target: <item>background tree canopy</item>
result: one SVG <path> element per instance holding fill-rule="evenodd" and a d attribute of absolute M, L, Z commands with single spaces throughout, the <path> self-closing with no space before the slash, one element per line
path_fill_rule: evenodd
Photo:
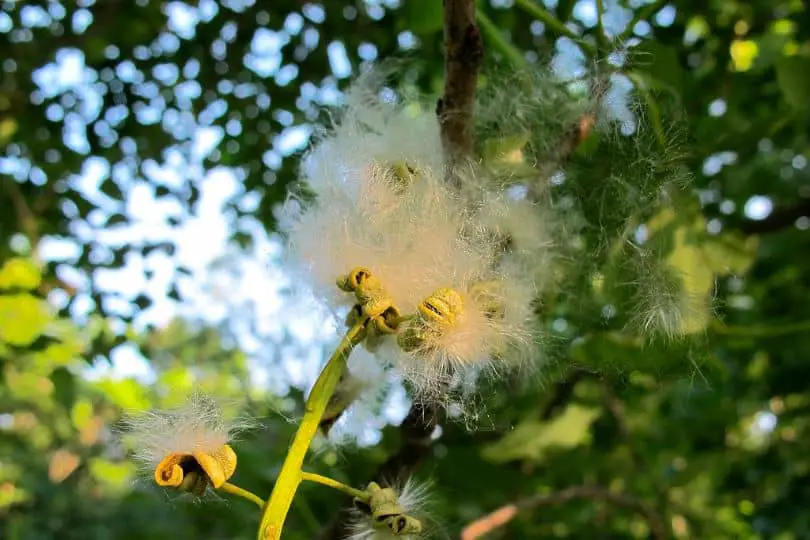
<path fill-rule="evenodd" d="M 5 0 L 0 5 L 0 536 L 11 539 L 254 538 L 256 509 L 237 499 L 197 505 L 173 500 L 139 479 L 114 431 L 123 410 L 175 405 L 198 388 L 242 402 L 264 425 L 240 440 L 238 482 L 259 493 L 269 494 L 302 407 L 302 396 L 335 334 L 311 304 L 291 294 L 295 278 L 284 271 L 274 212 L 297 175 L 299 156 L 351 77 L 372 61 L 398 57 L 396 83 L 427 96 L 440 96 L 444 74 L 441 1 L 433 0 L 297 1 Z M 472 431 L 461 422 L 443 421 L 435 432 L 399 392 L 359 419 L 351 447 L 321 443 L 312 459 L 314 468 L 357 486 L 383 471 L 415 470 L 418 477 L 433 479 L 441 533 L 456 539 L 466 524 L 504 505 L 519 501 L 526 509 L 490 538 L 810 538 L 810 394 L 808 390 L 810 311 L 810 140 L 810 25 L 806 1 L 493 0 L 477 2 L 485 50 L 483 78 L 492 80 L 519 64 L 572 72 L 594 66 L 611 72 L 611 89 L 635 95 L 645 107 L 640 125 L 651 134 L 650 156 L 665 153 L 674 139 L 694 182 L 674 213 L 651 216 L 644 227 L 665 237 L 672 263 L 689 274 L 699 303 L 688 344 L 645 343 L 610 323 L 597 297 L 585 305 L 556 304 L 546 319 L 559 338 L 560 357 L 540 383 L 492 390 Z M 335 537 L 346 497 L 307 485 L 296 500 L 284 538 Z M 628 163 L 595 136 L 568 153 L 572 169 L 590 177 L 593 191 L 610 190 L 611 170 Z"/>

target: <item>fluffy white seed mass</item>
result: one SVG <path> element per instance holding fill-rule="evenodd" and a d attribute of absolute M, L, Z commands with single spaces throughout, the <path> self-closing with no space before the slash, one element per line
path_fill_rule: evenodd
<path fill-rule="evenodd" d="M 411 103 L 396 103 L 380 99 L 381 80 L 373 73 L 360 78 L 349 91 L 341 115 L 305 158 L 302 175 L 310 196 L 290 199 L 279 218 L 287 234 L 296 274 L 304 275 L 314 288 L 337 312 L 353 305 L 357 298 L 335 287 L 336 279 L 361 266 L 377 278 L 400 315 L 426 314 L 400 326 L 400 334 L 410 331 L 407 348 L 395 337 L 386 338 L 376 350 L 377 356 L 401 369 L 420 397 L 441 397 L 459 377 L 498 373 L 525 362 L 532 354 L 536 340 L 532 301 L 537 295 L 535 269 L 509 256 L 508 229 L 515 226 L 508 206 L 517 202 L 491 190 L 481 176 L 486 173 L 471 166 L 456 174 L 463 186 L 447 183 L 437 121 L 433 111 Z M 449 301 L 440 297 L 448 288 L 456 294 Z"/>
<path fill-rule="evenodd" d="M 171 454 L 214 453 L 240 433 L 251 427 L 252 423 L 247 418 L 230 421 L 225 419 L 220 403 L 213 397 L 203 394 L 195 393 L 180 407 L 163 410 L 157 409 L 130 414 L 122 422 L 122 436 L 134 449 L 134 458 L 142 467 L 144 474 L 151 475 L 155 467 L 167 456 Z"/>

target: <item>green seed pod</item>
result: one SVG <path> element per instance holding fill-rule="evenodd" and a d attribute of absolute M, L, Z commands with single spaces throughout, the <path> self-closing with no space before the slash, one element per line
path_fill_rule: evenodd
<path fill-rule="evenodd" d="M 394 180 L 396 191 L 401 193 L 407 190 L 417 179 L 419 174 L 418 170 L 404 161 L 396 162 L 391 166 L 390 170 Z"/>
<path fill-rule="evenodd" d="M 488 281 L 486 282 L 480 282 L 476 283 L 470 287 L 470 294 L 475 301 L 481 308 L 489 319 L 502 319 L 505 315 L 503 302 L 499 300 L 498 289 L 501 285 L 498 281 Z"/>
<path fill-rule="evenodd" d="M 370 496 L 368 503 L 374 527 L 387 529 L 396 536 L 421 533 L 422 528 L 419 520 L 405 514 L 405 509 L 399 504 L 397 494 L 393 488 L 382 488 L 377 484 L 373 482 L 368 485 L 367 490 Z"/>
<path fill-rule="evenodd" d="M 208 480 L 205 474 L 200 470 L 190 470 L 184 474 L 182 483 L 176 488 L 178 491 L 189 492 L 197 496 L 202 496 L 204 493 L 208 484 Z"/>
<path fill-rule="evenodd" d="M 426 329 L 421 321 L 415 320 L 417 321 L 411 321 L 404 330 L 398 333 L 397 338 L 397 344 L 404 352 L 410 352 L 422 347 L 426 339 Z"/>

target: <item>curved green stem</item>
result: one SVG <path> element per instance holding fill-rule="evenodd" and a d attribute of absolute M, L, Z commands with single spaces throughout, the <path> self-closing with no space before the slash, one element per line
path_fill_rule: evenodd
<path fill-rule="evenodd" d="M 302 472 L 301 479 L 305 481 L 309 481 L 321 484 L 332 488 L 363 501 L 367 501 L 369 498 L 369 494 L 365 491 L 353 488 L 331 478 L 314 473 Z"/>
<path fill-rule="evenodd" d="M 233 484 L 226 482 L 218 489 L 231 494 L 244 498 L 253 502 L 258 505 L 260 509 L 264 507 L 265 503 L 263 499 L 251 492 Z"/>
<path fill-rule="evenodd" d="M 397 328 L 401 324 L 407 322 L 416 318 L 418 316 L 415 314 L 411 314 L 409 315 L 402 315 L 393 320 L 390 324 L 393 328 Z"/>
<path fill-rule="evenodd" d="M 585 41 L 562 22 L 549 12 L 533 0 L 516 0 L 516 4 L 527 13 L 544 23 L 549 30 L 558 35 L 566 37 L 577 43 L 584 51 L 592 56 L 596 56 L 596 48 L 591 44 Z"/>
<path fill-rule="evenodd" d="M 520 51 L 501 34 L 500 30 L 488 16 L 480 9 L 476 9 L 476 18 L 485 38 L 493 48 L 498 50 L 504 57 L 516 67 L 524 69 L 527 65 L 527 61 L 522 55 Z"/>
<path fill-rule="evenodd" d="M 623 43 L 633 36 L 635 26 L 640 22 L 649 18 L 662 9 L 668 0 L 657 0 L 643 7 L 637 9 L 633 18 L 625 29 L 616 39 L 619 44 Z"/>
<path fill-rule="evenodd" d="M 297 489 L 302 479 L 302 466 L 307 452 L 317 431 L 328 403 L 342 375 L 346 360 L 354 347 L 362 340 L 368 319 L 364 319 L 348 331 L 320 374 L 311 391 L 307 401 L 303 418 L 285 459 L 269 500 L 264 509 L 258 532 L 258 540 L 278 540 Z"/>

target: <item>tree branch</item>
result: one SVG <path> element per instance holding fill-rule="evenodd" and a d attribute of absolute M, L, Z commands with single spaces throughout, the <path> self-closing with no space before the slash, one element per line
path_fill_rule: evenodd
<path fill-rule="evenodd" d="M 473 117 L 477 77 L 483 57 L 483 46 L 480 33 L 475 23 L 475 0 L 444 0 L 444 28 L 445 72 L 444 95 L 438 102 L 436 111 L 439 119 L 442 143 L 446 162 L 451 170 L 464 159 L 472 155 L 474 146 Z"/>
<path fill-rule="evenodd" d="M 9 197 L 17 215 L 19 228 L 22 233 L 27 236 L 32 248 L 35 248 L 39 241 L 39 233 L 35 215 L 31 210 L 19 185 L 15 180 L 8 178 L 4 181 L 5 190 Z"/>
<path fill-rule="evenodd" d="M 648 524 L 652 537 L 658 540 L 665 540 L 669 538 L 669 533 L 662 517 L 650 506 L 640 499 L 624 494 L 616 493 L 600 486 L 572 486 L 561 491 L 546 495 L 540 495 L 528 498 L 502 507 L 472 522 L 463 529 L 461 535 L 461 540 L 476 540 L 511 521 L 520 512 L 532 510 L 541 507 L 556 505 L 579 499 L 610 503 L 615 506 L 631 509 L 644 517 Z"/>

